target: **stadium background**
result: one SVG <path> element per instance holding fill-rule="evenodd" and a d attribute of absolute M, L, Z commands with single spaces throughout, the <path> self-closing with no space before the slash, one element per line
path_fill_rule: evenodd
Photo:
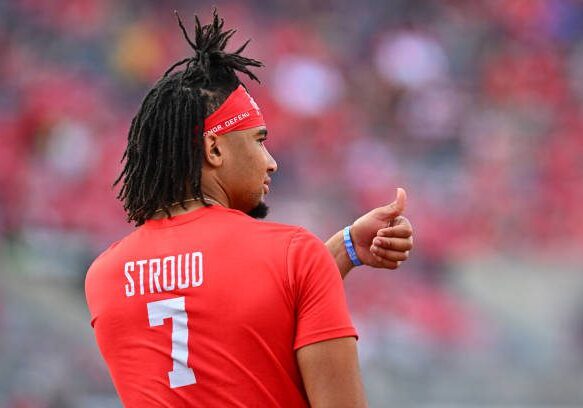
<path fill-rule="evenodd" d="M 189 52 L 171 12 L 177 8 L 191 28 L 193 11 L 208 21 L 212 4 L 217 4 L 229 27 L 239 27 L 235 42 L 253 39 L 247 53 L 267 64 L 259 73 L 263 86 L 250 85 L 262 108 L 270 130 L 269 147 L 280 165 L 269 198 L 273 220 L 304 225 L 324 238 L 368 209 L 391 200 L 398 185 L 410 193 L 407 214 L 415 227 L 416 239 L 411 259 L 397 272 L 355 269 L 346 283 L 352 314 L 360 334 L 359 349 L 369 398 L 372 407 L 566 407 L 583 405 L 583 210 L 583 3 L 573 0 L 363 0 L 228 1 L 0 0 L 0 407 L 118 407 L 118 402 L 94 343 L 82 291 L 84 273 L 91 260 L 111 242 L 130 230 L 112 190 L 129 124 L 145 92 L 171 63 Z"/>

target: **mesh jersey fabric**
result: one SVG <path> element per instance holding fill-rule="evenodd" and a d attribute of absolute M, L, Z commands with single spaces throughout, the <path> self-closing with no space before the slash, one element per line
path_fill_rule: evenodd
<path fill-rule="evenodd" d="M 119 395 L 125 407 L 306 407 L 308 403 L 294 351 L 309 344 L 334 338 L 356 336 L 348 311 L 340 275 L 332 257 L 323 243 L 303 228 L 256 220 L 239 211 L 211 205 L 168 219 L 150 220 L 101 254 L 90 267 L 85 280 L 86 297 L 97 342 Z"/>

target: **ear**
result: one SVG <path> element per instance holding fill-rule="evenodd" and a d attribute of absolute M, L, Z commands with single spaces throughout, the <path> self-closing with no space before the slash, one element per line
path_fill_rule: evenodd
<path fill-rule="evenodd" d="M 220 167 L 223 163 L 223 146 L 221 146 L 221 138 L 214 134 L 209 134 L 204 137 L 204 151 L 205 159 L 208 164 L 213 167 Z"/>

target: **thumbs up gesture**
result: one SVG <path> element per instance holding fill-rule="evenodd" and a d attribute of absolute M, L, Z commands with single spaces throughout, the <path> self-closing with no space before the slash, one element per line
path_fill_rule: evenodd
<path fill-rule="evenodd" d="M 406 206 L 406 193 L 404 189 L 398 187 L 395 200 L 389 204 L 374 209 L 357 219 L 353 224 L 351 230 L 351 237 L 358 257 L 363 264 L 378 268 L 396 269 L 402 261 L 406 260 L 413 245 L 413 231 L 410 222 L 402 215 Z"/>

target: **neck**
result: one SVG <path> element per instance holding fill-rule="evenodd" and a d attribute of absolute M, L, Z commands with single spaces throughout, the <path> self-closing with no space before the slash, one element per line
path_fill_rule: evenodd
<path fill-rule="evenodd" d="M 177 202 L 170 205 L 168 208 L 171 217 L 180 215 L 196 210 L 205 206 L 199 198 L 190 198 L 181 203 Z M 155 213 L 150 219 L 160 219 L 168 217 L 167 213 L 162 209 L 158 209 Z M 207 195 L 205 195 L 205 202 L 215 205 L 225 206 L 218 201 L 211 198 Z"/>
<path fill-rule="evenodd" d="M 232 208 L 231 202 L 229 199 L 226 188 L 223 181 L 216 170 L 208 169 L 208 166 L 203 169 L 201 177 L 202 188 L 202 192 L 205 198 L 213 200 L 223 206 L 228 208 Z"/>

